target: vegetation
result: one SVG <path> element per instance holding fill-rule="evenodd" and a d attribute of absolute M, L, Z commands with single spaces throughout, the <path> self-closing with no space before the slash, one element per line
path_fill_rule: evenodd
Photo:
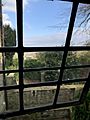
<path fill-rule="evenodd" d="M 39 56 L 40 59 L 41 57 L 40 61 L 44 63 L 42 64 L 46 67 L 50 67 L 53 68 L 51 67 L 61 66 L 62 58 L 62 54 L 64 53 L 60 52 L 44 52 L 46 53 L 41 53 Z M 59 71 L 58 70 L 54 70 L 52 71 L 45 71 L 44 74 L 44 81 L 50 81 L 57 80 L 59 75 Z"/>
<path fill-rule="evenodd" d="M 5 25 L 4 28 L 4 46 L 8 47 L 12 46 L 16 46 L 16 31 L 12 29 L 9 25 Z M 10 67 L 13 63 L 12 62 L 13 57 L 15 53 L 13 52 L 6 52 L 5 55 L 5 66 L 6 68 Z"/>
<path fill-rule="evenodd" d="M 72 119 L 75 120 L 90 120 L 90 91 L 89 91 L 86 98 L 84 102 L 84 104 L 77 106 L 73 107 L 72 110 Z"/>
<path fill-rule="evenodd" d="M 25 72 L 24 75 L 24 79 L 27 80 L 35 80 L 33 81 L 38 80 L 40 81 L 41 79 L 41 75 L 40 71 L 32 71 L 34 72 L 31 71 L 29 72 Z M 41 62 L 37 59 L 26 59 L 24 62 L 24 67 L 27 68 L 34 68 L 41 67 L 42 66 Z"/>
<path fill-rule="evenodd" d="M 52 67 L 50 68 L 54 67 L 61 66 L 62 58 L 63 53 L 61 52 L 43 52 L 45 53 L 40 53 L 37 57 L 37 59 L 29 59 L 31 58 L 24 60 L 24 68 L 33 68 L 48 67 Z M 66 61 L 66 65 L 64 66 L 75 66 L 82 65 L 86 64 L 86 65 L 90 64 L 90 52 L 86 51 L 86 52 L 81 51 L 83 52 L 68 52 L 67 60 Z M 78 69 L 80 68 L 76 68 L 74 69 L 65 69 L 64 71 L 63 80 L 68 79 L 70 79 L 86 77 L 88 76 L 88 72 L 90 71 L 90 68 L 80 69 L 82 68 Z M 58 70 L 49 70 L 47 71 L 43 71 L 43 80 L 46 81 L 51 81 L 58 80 L 59 75 L 60 71 Z M 25 80 L 29 80 L 33 81 L 37 80 L 41 81 L 41 77 L 42 71 L 31 71 L 27 72 L 24 72 L 24 78 Z M 17 59 L 14 59 L 13 61 L 13 65 L 9 68 L 13 68 L 14 69 L 18 67 L 18 63 Z M 18 79 L 18 75 L 16 73 L 15 75 L 15 79 Z"/>
<path fill-rule="evenodd" d="M 65 66 L 73 66 L 87 64 L 87 65 L 90 64 L 90 52 L 87 51 L 85 52 L 82 51 L 81 53 L 79 52 L 68 52 L 68 54 Z M 43 62 L 44 66 L 47 67 L 52 67 L 61 66 L 62 59 L 63 53 L 61 52 L 48 52 L 44 53 L 41 53 L 39 57 L 40 59 L 41 57 L 40 61 Z M 64 70 L 63 80 L 64 79 L 72 79 L 77 78 L 84 77 L 89 74 L 88 73 L 90 70 L 90 68 L 86 68 L 84 69 L 68 69 Z M 51 71 L 45 71 L 44 76 L 44 81 L 50 81 L 57 80 L 59 75 L 59 72 L 61 71 L 55 70 Z"/>

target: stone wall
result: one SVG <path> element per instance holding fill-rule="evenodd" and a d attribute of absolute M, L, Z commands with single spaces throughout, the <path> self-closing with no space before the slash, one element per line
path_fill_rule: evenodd
<path fill-rule="evenodd" d="M 30 115 L 29 114 L 27 115 L 15 117 L 8 119 L 6 120 L 71 120 L 70 114 L 70 110 L 68 109 L 57 109 L 53 110 L 48 110 L 44 112 L 34 113 Z"/>
<path fill-rule="evenodd" d="M 49 104 L 53 102 L 56 90 L 56 86 L 52 86 L 54 87 L 45 87 L 29 88 L 24 90 L 24 107 L 26 108 L 31 107 L 35 107 L 43 105 Z M 19 117 L 15 117 L 11 119 L 15 120 L 13 119 L 18 120 L 71 120 L 70 115 L 70 108 L 65 108 L 63 109 L 59 109 L 46 111 L 41 113 L 35 113 L 30 115 L 26 115 L 22 117 L 23 116 Z M 72 101 L 74 98 L 75 89 L 73 88 L 68 88 L 70 89 L 62 87 L 61 90 L 60 94 L 59 92 L 58 102 L 61 102 Z M 9 91 L 8 94 L 9 110 L 14 110 L 19 109 L 19 95 L 18 90 L 14 90 L 16 91 Z"/>

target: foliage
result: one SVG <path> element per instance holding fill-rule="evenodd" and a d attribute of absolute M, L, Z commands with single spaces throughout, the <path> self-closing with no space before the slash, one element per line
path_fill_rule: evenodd
<path fill-rule="evenodd" d="M 74 52 L 68 52 L 68 55 L 66 60 L 66 64 L 67 68 L 69 66 L 74 66 L 78 65 L 78 58 L 76 57 L 76 53 Z M 79 76 L 80 70 L 72 69 L 66 69 L 64 72 L 63 79 L 69 79 L 78 78 Z"/>
<path fill-rule="evenodd" d="M 37 59 L 26 59 L 24 62 L 24 67 L 27 68 L 34 68 L 41 67 L 42 66 L 41 62 Z M 31 72 L 25 72 L 24 75 L 24 79 L 27 80 L 41 80 L 41 75 L 40 71 L 31 71 L 33 72 L 29 71 Z"/>
<path fill-rule="evenodd" d="M 85 100 L 83 104 L 78 106 L 73 107 L 72 110 L 72 119 L 75 120 L 90 120 L 90 91 L 89 91 Z"/>
<path fill-rule="evenodd" d="M 53 67 L 60 66 L 62 61 L 62 57 L 63 53 L 61 52 L 43 52 L 45 53 L 41 53 L 39 56 L 39 58 L 41 62 L 46 67 Z M 77 53 L 78 52 L 68 52 L 68 56 L 67 57 L 65 66 L 76 66 L 84 64 L 89 64 L 90 62 L 90 54 L 88 51 L 85 55 L 82 51 L 82 55 L 81 53 L 78 58 Z M 77 79 L 76 78 L 84 77 L 89 73 L 86 71 L 90 70 L 90 68 L 85 69 L 81 69 L 75 68 L 73 69 L 65 69 L 64 72 L 63 79 L 75 79 L 73 78 Z M 45 71 L 44 76 L 44 81 L 50 81 L 57 80 L 59 76 L 59 72 L 58 70 L 54 70 L 52 71 Z"/>
<path fill-rule="evenodd" d="M 31 68 L 46 67 L 52 67 L 50 68 L 54 67 L 61 66 L 62 58 L 63 53 L 61 52 L 42 52 L 44 53 L 40 53 L 37 57 L 37 59 L 26 59 L 24 62 L 24 68 Z M 44 72 L 40 71 L 24 72 L 24 79 L 27 80 L 40 80 L 41 82 L 41 78 L 45 81 L 51 81 L 58 80 L 59 75 L 60 71 L 58 70 L 50 70 L 46 71 L 42 71 Z M 80 55 L 77 55 L 77 52 L 68 52 L 68 56 L 67 57 L 65 66 L 74 66 L 74 65 L 76 66 L 84 64 L 89 64 L 90 62 L 90 53 L 88 52 L 84 53 L 84 52 L 78 54 Z M 73 69 L 65 69 L 64 71 L 63 80 L 68 79 L 80 78 L 85 77 L 89 74 L 88 73 L 87 71 L 90 71 L 90 68 L 80 69 L 82 68 L 78 69 L 80 68 L 77 68 Z M 19 62 L 14 59 L 13 64 L 13 65 L 9 67 L 12 67 L 13 69 L 17 68 L 18 65 L 15 63 Z M 18 80 L 18 75 L 16 72 L 15 77 L 15 79 Z"/>
<path fill-rule="evenodd" d="M 39 56 L 41 63 L 46 67 L 54 67 L 61 66 L 62 56 L 63 53 L 61 52 L 43 52 L 45 53 L 41 53 Z M 50 81 L 57 80 L 58 79 L 59 71 L 58 70 L 54 70 L 52 71 L 45 71 L 44 76 L 44 81 Z"/>
<path fill-rule="evenodd" d="M 8 46 L 6 47 L 10 46 L 8 47 L 12 46 L 16 46 L 16 31 L 12 29 L 9 25 L 5 25 L 4 28 L 4 46 Z M 16 53 L 12 52 L 6 52 L 5 55 L 5 60 L 6 68 L 7 68 L 12 65 L 12 63 L 13 55 Z"/>
<path fill-rule="evenodd" d="M 79 64 L 84 65 L 89 65 L 90 63 L 90 52 L 88 51 L 87 50 L 84 54 L 84 52 L 79 56 L 78 61 L 79 59 Z M 90 72 L 90 67 L 88 68 L 82 69 L 80 72 L 80 76 L 84 76 L 88 75 L 89 70 Z M 88 72 L 87 73 L 87 71 L 88 71 Z"/>

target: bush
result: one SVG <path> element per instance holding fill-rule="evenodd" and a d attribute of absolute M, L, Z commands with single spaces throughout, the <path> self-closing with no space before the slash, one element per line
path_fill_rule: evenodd
<path fill-rule="evenodd" d="M 90 120 L 90 91 L 89 91 L 85 100 L 85 101 L 82 105 L 76 106 L 72 108 L 72 119 L 75 120 Z"/>

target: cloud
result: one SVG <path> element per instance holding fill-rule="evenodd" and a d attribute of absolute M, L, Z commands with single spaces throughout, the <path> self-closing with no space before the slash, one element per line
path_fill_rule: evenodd
<path fill-rule="evenodd" d="M 29 0 L 23 0 L 23 2 L 24 6 L 28 5 Z"/>
<path fill-rule="evenodd" d="M 85 44 L 88 39 L 89 41 L 90 35 L 85 32 L 84 32 L 79 29 L 80 30 L 76 33 L 75 34 L 73 33 L 71 41 L 71 45 L 76 46 L 74 45 L 78 46 L 83 45 Z"/>
<path fill-rule="evenodd" d="M 24 40 L 24 46 L 29 47 L 43 47 L 58 46 L 64 46 L 65 45 L 67 33 L 65 32 L 58 32 L 60 33 L 56 33 L 48 35 L 39 36 L 27 37 L 29 38 L 25 37 Z M 72 38 L 70 44 L 71 45 L 76 46 L 74 45 L 78 46 L 83 45 L 85 44 L 88 39 L 89 41 L 90 35 L 88 35 L 85 33 L 81 34 L 78 34 L 80 35 L 76 34 L 74 35 L 73 33 Z"/>
<path fill-rule="evenodd" d="M 3 0 L 3 11 L 8 12 L 6 11 L 12 12 L 16 12 L 16 0 Z M 30 0 L 23 0 L 23 4 L 24 10 L 25 8 L 29 3 Z"/>
<path fill-rule="evenodd" d="M 3 0 L 3 11 L 5 12 L 10 11 L 11 12 L 15 12 L 16 10 L 16 5 L 14 4 L 16 4 L 15 0 L 7 0 L 9 1 Z"/>
<path fill-rule="evenodd" d="M 6 25 L 11 25 L 9 26 L 13 28 L 13 25 L 7 13 L 6 15 L 4 12 L 3 17 L 3 24 Z"/>
<path fill-rule="evenodd" d="M 44 46 L 42 47 L 53 46 L 61 46 L 65 44 L 66 33 L 62 32 L 64 33 L 60 32 L 62 33 L 57 33 L 48 35 L 40 36 L 35 36 L 28 38 L 24 38 L 24 46 L 28 46 L 39 47 Z"/>
<path fill-rule="evenodd" d="M 16 15 L 16 0 L 2 0 L 3 4 L 3 9 L 2 7 L 3 11 L 3 24 L 6 25 L 10 25 L 13 29 L 13 24 L 11 19 L 8 13 L 8 12 L 12 12 L 15 13 L 15 17 Z M 23 0 L 23 6 L 24 10 L 25 8 L 29 3 L 30 0 Z"/>

